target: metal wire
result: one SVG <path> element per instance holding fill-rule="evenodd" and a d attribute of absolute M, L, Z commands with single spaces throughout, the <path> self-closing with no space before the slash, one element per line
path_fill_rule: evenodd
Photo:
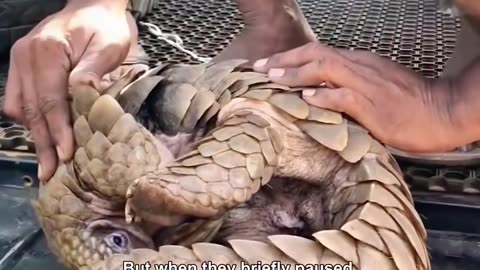
<path fill-rule="evenodd" d="M 190 56 L 194 59 L 204 63 L 208 62 L 213 58 L 207 57 L 202 57 L 197 54 L 194 52 L 183 47 L 183 41 L 179 35 L 175 34 L 173 34 L 163 33 L 161 29 L 156 25 L 152 23 L 144 22 L 139 22 L 140 25 L 147 27 L 148 32 L 155 36 L 160 40 L 164 41 L 168 44 L 176 48 L 181 51 Z"/>

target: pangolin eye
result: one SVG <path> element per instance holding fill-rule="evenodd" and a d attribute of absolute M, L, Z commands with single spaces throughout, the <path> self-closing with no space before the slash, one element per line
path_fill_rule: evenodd
<path fill-rule="evenodd" d="M 128 250 L 129 244 L 129 238 L 127 234 L 123 232 L 115 232 L 110 234 L 105 237 L 105 240 L 108 246 L 115 252 L 122 253 Z"/>

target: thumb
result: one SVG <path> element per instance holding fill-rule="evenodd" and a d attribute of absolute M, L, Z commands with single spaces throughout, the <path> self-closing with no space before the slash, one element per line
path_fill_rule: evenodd
<path fill-rule="evenodd" d="M 122 44 L 110 44 L 106 46 L 96 47 L 98 46 L 89 46 L 80 59 L 78 63 L 73 69 L 69 77 L 69 85 L 87 84 L 92 86 L 96 89 L 102 89 L 102 79 L 104 75 L 113 71 L 126 59 L 129 48 L 128 42 L 126 45 Z"/>

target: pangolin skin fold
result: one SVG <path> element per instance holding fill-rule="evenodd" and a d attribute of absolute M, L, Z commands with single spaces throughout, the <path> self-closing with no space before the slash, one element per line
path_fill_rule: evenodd
<path fill-rule="evenodd" d="M 161 65 L 146 72 L 130 71 L 101 95 L 91 88 L 73 89 L 71 105 L 74 122 L 74 133 L 77 145 L 74 160 L 60 166 L 49 183 L 40 187 L 39 198 L 34 205 L 49 246 L 62 263 L 70 269 L 99 270 L 123 269 L 123 262 L 162 264 L 200 264 L 204 262 L 231 264 L 280 261 L 284 264 L 352 264 L 354 269 L 431 270 L 431 265 L 426 246 L 426 230 L 414 207 L 411 195 L 398 166 L 386 149 L 363 128 L 339 113 L 318 108 L 308 104 L 301 99 L 301 89 L 271 83 L 265 75 L 240 67 L 246 60 L 231 60 L 223 62 L 194 65 Z M 283 234 L 268 234 L 257 240 L 227 237 L 225 245 L 209 242 L 222 232 L 227 215 L 259 194 L 279 176 L 316 187 L 328 187 L 329 193 L 323 207 L 326 225 L 306 236 Z M 206 130 L 201 139 L 195 141 L 189 150 L 176 158 L 153 134 L 156 130 L 169 135 L 194 132 L 201 129 Z M 181 228 L 170 235 L 173 240 L 157 248 L 151 228 L 180 226 L 193 218 L 199 221 L 190 234 Z M 147 114 L 155 121 L 146 121 L 142 114 Z M 192 238 L 195 232 L 208 232 Z"/>

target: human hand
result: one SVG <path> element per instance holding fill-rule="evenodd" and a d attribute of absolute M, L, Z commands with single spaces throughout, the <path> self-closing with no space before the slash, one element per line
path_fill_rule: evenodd
<path fill-rule="evenodd" d="M 15 43 L 12 49 L 6 91 L 4 112 L 29 130 L 35 143 L 39 163 L 38 168 L 39 178 L 44 181 L 52 176 L 57 166 L 58 157 L 65 162 L 72 158 L 74 147 L 74 142 L 67 99 L 67 90 L 69 85 L 88 84 L 92 85 L 97 89 L 103 89 L 102 77 L 117 68 L 126 57 L 131 43 L 136 43 L 135 23 L 132 18 L 127 18 L 126 1 L 98 0 L 75 0 L 69 1 L 64 9 L 40 22 L 30 33 Z M 119 3 L 125 2 L 124 7 Z"/>
<path fill-rule="evenodd" d="M 386 144 L 401 150 L 413 152 L 431 152 L 452 150 L 462 144 L 460 121 L 458 119 L 458 106 L 454 106 L 450 89 L 446 87 L 434 87 L 433 83 L 428 81 L 410 70 L 390 60 L 366 51 L 350 51 L 333 49 L 315 42 L 259 61 L 254 66 L 255 71 L 268 72 L 269 76 L 274 82 L 286 84 L 292 86 L 319 86 L 325 83 L 329 87 L 316 90 L 307 90 L 303 92 L 303 97 L 307 103 L 320 107 L 346 113 L 367 128 L 374 137 Z"/>

